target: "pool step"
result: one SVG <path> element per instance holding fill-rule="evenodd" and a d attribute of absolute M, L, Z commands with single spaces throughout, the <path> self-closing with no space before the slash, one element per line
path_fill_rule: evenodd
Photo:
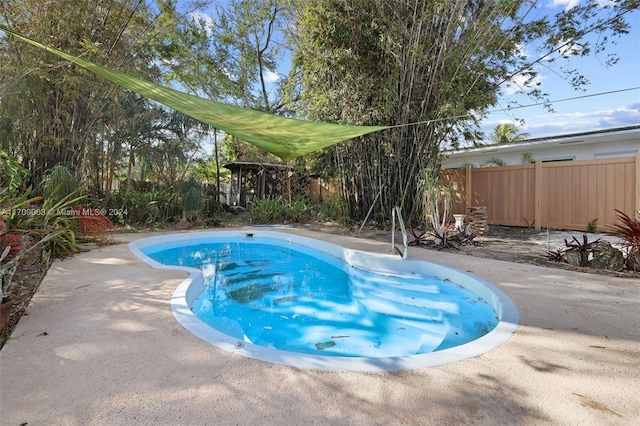
<path fill-rule="evenodd" d="M 420 292 L 410 292 L 415 296 L 399 296 L 398 290 L 388 285 L 381 285 L 371 282 L 358 282 L 353 288 L 353 294 L 361 305 L 372 312 L 382 315 L 402 325 L 399 327 L 409 327 L 415 329 L 423 330 L 428 339 L 423 349 L 429 348 L 434 349 L 445 339 L 449 326 L 442 312 L 456 309 L 454 305 L 441 299 L 438 294 L 434 294 L 429 290 L 420 295 Z"/>
<path fill-rule="evenodd" d="M 374 327 L 360 327 L 343 324 L 301 325 L 297 324 L 281 325 L 260 331 L 259 335 L 254 334 L 252 341 L 256 344 L 278 348 L 278 342 L 282 342 L 277 335 L 287 334 L 286 345 L 287 349 L 316 355 L 384 357 L 392 356 L 413 355 L 422 351 L 431 351 L 439 346 L 443 339 L 440 335 L 434 336 L 415 329 L 407 325 L 397 324 L 392 320 L 387 320 L 385 324 L 381 324 Z M 394 331 L 389 333 L 380 333 L 381 326 Z"/>

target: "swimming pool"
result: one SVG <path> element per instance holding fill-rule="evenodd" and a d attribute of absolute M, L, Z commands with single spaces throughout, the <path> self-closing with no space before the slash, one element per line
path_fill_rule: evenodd
<path fill-rule="evenodd" d="M 131 251 L 153 267 L 190 270 L 191 276 L 178 287 L 172 298 L 172 309 L 179 322 L 196 335 L 217 346 L 249 357 L 282 364 L 331 370 L 389 371 L 443 364 L 479 355 L 504 343 L 515 331 L 518 321 L 517 309 L 508 297 L 492 285 L 465 273 L 439 265 L 414 259 L 401 260 L 395 255 L 368 253 L 289 233 L 250 229 L 239 231 L 218 231 L 168 235 L 137 240 L 130 244 Z"/>

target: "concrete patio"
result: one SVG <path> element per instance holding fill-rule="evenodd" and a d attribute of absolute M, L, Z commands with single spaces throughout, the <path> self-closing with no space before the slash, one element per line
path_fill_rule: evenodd
<path fill-rule="evenodd" d="M 539 424 L 594 425 L 638 424 L 640 417 L 640 281 L 508 263 L 411 247 L 409 256 L 436 262 L 472 273 L 498 286 L 514 300 L 520 310 L 521 324 L 516 334 L 503 346 L 477 358 L 443 366 L 392 373 L 344 373 L 300 369 L 258 361 L 220 350 L 190 334 L 174 319 L 169 305 L 172 292 L 187 275 L 183 272 L 153 269 L 134 256 L 125 243 L 151 234 L 121 234 L 115 238 L 124 243 L 100 248 L 54 263 L 7 345 L 0 351 L 0 425 L 226 425 L 389 424 L 396 425 L 453 424 L 522 425 Z M 390 244 L 294 229 L 286 231 L 364 250 L 386 252 Z"/>

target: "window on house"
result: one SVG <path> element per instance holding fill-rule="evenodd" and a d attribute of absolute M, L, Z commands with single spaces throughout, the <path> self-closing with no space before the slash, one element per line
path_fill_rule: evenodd
<path fill-rule="evenodd" d="M 595 153 L 594 155 L 594 159 L 606 159 L 610 158 L 629 157 L 635 156 L 636 152 L 639 152 L 636 150 L 630 150 L 626 151 L 613 152 Z"/>
<path fill-rule="evenodd" d="M 542 163 L 555 162 L 570 161 L 574 161 L 575 159 L 575 157 L 564 157 L 560 158 L 556 158 L 542 159 L 541 160 Z"/>

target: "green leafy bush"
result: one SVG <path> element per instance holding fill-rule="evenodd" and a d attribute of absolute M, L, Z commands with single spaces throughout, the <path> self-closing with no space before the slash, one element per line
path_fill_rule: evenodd
<path fill-rule="evenodd" d="M 315 218 L 317 214 L 317 208 L 311 205 L 307 199 L 300 198 L 292 201 L 292 202 L 285 206 L 285 210 L 284 214 L 286 222 L 303 223 L 308 222 Z"/>
<path fill-rule="evenodd" d="M 307 222 L 315 218 L 319 212 L 317 206 L 312 206 L 306 198 L 298 198 L 290 202 L 281 198 L 267 198 L 262 200 L 257 199 L 253 202 L 249 210 L 249 219 L 252 224 L 271 224 L 302 223 Z"/>
<path fill-rule="evenodd" d="M 255 199 L 248 210 L 250 223 L 255 224 L 276 224 L 285 222 L 284 202 L 280 199 L 270 198 L 264 199 Z"/>
<path fill-rule="evenodd" d="M 202 210 L 204 204 L 201 184 L 194 180 L 189 180 L 183 183 L 182 194 L 182 221 L 193 220 L 197 219 L 199 211 Z"/>
<path fill-rule="evenodd" d="M 7 152 L 0 150 L 0 188 L 6 188 L 7 196 L 17 196 L 20 192 L 24 192 L 26 182 L 28 181 L 30 174 L 28 170 L 24 168 L 17 158 L 9 156 Z"/>
<path fill-rule="evenodd" d="M 46 199 L 52 199 L 57 202 L 71 194 L 79 192 L 79 185 L 76 178 L 69 169 L 62 165 L 56 165 L 47 172 L 42 183 L 42 192 Z"/>
<path fill-rule="evenodd" d="M 109 210 L 119 213 L 117 217 L 109 217 L 118 223 L 125 223 L 131 225 L 156 225 L 160 223 L 175 222 L 179 220 L 182 214 L 182 209 L 177 195 L 168 189 L 147 191 L 139 191 L 131 189 L 116 192 L 113 197 L 109 206 Z"/>
<path fill-rule="evenodd" d="M 66 257 L 82 250 L 75 238 L 76 219 L 73 211 L 73 207 L 83 196 L 72 198 L 74 194 L 69 194 L 56 203 L 53 198 L 45 198 L 41 196 L 29 198 L 29 191 L 17 197 L 9 197 L 5 191 L 0 192 L 0 217 L 7 228 L 14 233 L 28 236 L 31 241 L 42 245 L 44 260 L 48 262 L 52 258 Z"/>
<path fill-rule="evenodd" d="M 53 197 L 45 197 L 42 204 L 26 204 L 17 209 L 13 209 L 7 221 L 13 228 L 30 236 L 43 245 L 43 254 L 47 262 L 53 258 L 63 258 L 83 251 L 76 240 L 75 230 L 77 223 L 73 208 L 85 196 L 74 196 L 76 193 L 70 193 L 56 202 Z M 52 195 L 56 194 L 55 189 Z"/>
<path fill-rule="evenodd" d="M 334 221 L 340 223 L 344 223 L 348 218 L 348 205 L 347 201 L 343 198 L 337 195 L 328 198 L 321 201 L 320 206 L 320 217 L 325 220 Z"/>

